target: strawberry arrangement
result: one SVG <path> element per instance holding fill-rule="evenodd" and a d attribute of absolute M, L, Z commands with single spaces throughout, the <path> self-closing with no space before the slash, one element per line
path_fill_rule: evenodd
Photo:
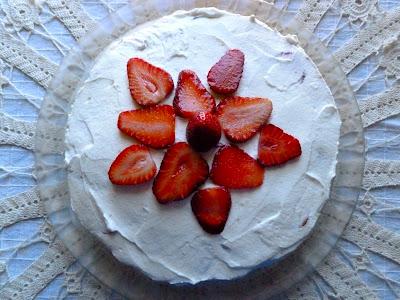
<path fill-rule="evenodd" d="M 283 164 L 301 155 L 301 147 L 299 141 L 279 128 L 267 122 L 272 112 L 272 101 L 266 98 L 233 96 L 240 84 L 246 56 L 239 50 L 235 49 L 227 52 L 210 70 L 207 77 L 208 84 L 213 92 L 225 96 L 217 105 L 214 97 L 204 86 L 196 73 L 190 70 L 184 70 L 180 72 L 172 106 L 158 104 L 167 98 L 174 90 L 174 83 L 170 74 L 164 70 L 151 64 L 140 58 L 132 58 L 126 63 L 131 97 L 143 108 L 120 113 L 118 120 L 118 128 L 125 134 L 137 140 L 141 145 L 133 145 L 123 150 L 112 163 L 108 173 L 110 181 L 117 185 L 135 185 L 147 182 L 154 178 L 152 190 L 159 203 L 166 204 L 187 198 L 201 186 L 209 177 L 218 187 L 202 189 L 194 194 L 191 201 L 192 211 L 202 228 L 208 233 L 217 234 L 222 232 L 228 219 L 231 206 L 231 197 L 229 189 L 244 189 L 255 188 L 263 184 L 265 167 L 271 167 Z M 218 145 L 222 132 L 231 143 L 240 143 L 248 141 L 259 132 L 258 159 L 254 159 L 237 145 Z M 188 120 L 186 131 L 187 142 L 175 142 L 175 115 Z M 158 172 L 149 149 L 167 149 Z M 220 147 L 214 157 L 210 171 L 206 160 L 202 157 L 201 152 L 208 151 L 215 147 Z"/>

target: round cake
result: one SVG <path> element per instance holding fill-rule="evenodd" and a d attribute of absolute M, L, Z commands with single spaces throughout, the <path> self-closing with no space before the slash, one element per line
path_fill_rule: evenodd
<path fill-rule="evenodd" d="M 252 16 L 243 16 L 212 8 L 202 8 L 189 11 L 180 11 L 136 27 L 105 48 L 96 59 L 88 77 L 79 88 L 68 119 L 65 157 L 69 172 L 68 179 L 72 208 L 80 222 L 109 248 L 118 260 L 143 272 L 153 279 L 173 284 L 182 283 L 194 284 L 209 280 L 227 280 L 243 276 L 261 266 L 267 266 L 295 250 L 310 234 L 318 218 L 320 210 L 329 197 L 331 182 L 335 175 L 340 129 L 340 118 L 331 93 L 316 67 L 298 43 L 296 36 L 284 36 Z M 176 85 L 179 73 L 184 69 L 193 70 L 208 89 L 207 76 L 210 69 L 229 49 L 240 49 L 246 56 L 242 78 L 236 95 L 250 97 L 264 97 L 272 100 L 273 110 L 268 121 L 296 137 L 301 142 L 302 156 L 279 167 L 266 168 L 263 184 L 256 189 L 231 190 L 232 207 L 223 233 L 210 235 L 202 229 L 191 210 L 190 198 L 164 205 L 159 204 L 152 192 L 152 181 L 136 186 L 116 186 L 111 183 L 108 176 L 110 165 L 120 152 L 137 141 L 121 133 L 116 125 L 121 112 L 139 108 L 130 95 L 126 69 L 127 61 L 133 57 L 139 57 L 169 72 Z M 175 142 L 186 141 L 186 120 L 176 116 Z M 257 160 L 258 133 L 253 139 L 237 145 Z M 150 150 L 158 170 L 165 150 Z M 217 148 L 202 154 L 210 167 Z M 215 186 L 209 178 L 200 188 Z M 174 93 L 161 104 L 172 104 Z M 222 137 L 219 144 L 230 144 L 226 137 Z"/>

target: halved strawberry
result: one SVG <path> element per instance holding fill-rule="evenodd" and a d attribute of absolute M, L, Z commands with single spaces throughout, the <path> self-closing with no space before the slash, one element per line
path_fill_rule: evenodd
<path fill-rule="evenodd" d="M 264 170 L 258 162 L 241 149 L 236 146 L 224 146 L 219 149 L 214 158 L 210 176 L 213 182 L 218 185 L 224 186 L 228 188 L 235 189 L 252 188 L 260 186 L 263 182 L 264 176 Z"/>
<path fill-rule="evenodd" d="M 207 79 L 211 89 L 216 93 L 225 94 L 229 94 L 235 92 L 238 88 L 242 76 L 245 57 L 243 52 L 237 49 L 233 49 L 228 51 L 210 70 L 208 74 Z"/>
<path fill-rule="evenodd" d="M 175 96 L 173 103 L 175 110 L 176 114 L 182 117 L 187 118 L 193 117 L 197 112 L 214 112 L 216 106 L 214 97 L 208 92 L 201 82 L 196 73 L 190 70 L 184 70 L 180 72 Z"/>
<path fill-rule="evenodd" d="M 302 152 L 300 143 L 297 139 L 290 135 L 286 133 L 278 127 L 271 124 L 266 124 L 262 129 L 260 135 L 258 150 L 258 158 L 259 162 L 265 166 L 273 166 L 277 165 L 282 164 L 292 159 L 300 156 Z"/>
<path fill-rule="evenodd" d="M 192 147 L 197 151 L 202 152 L 210 150 L 212 147 L 216 146 L 219 141 L 221 137 L 221 127 L 217 118 L 215 115 L 207 112 L 198 112 L 194 117 L 190 119 L 187 126 L 186 133 L 187 140 Z"/>
<path fill-rule="evenodd" d="M 157 149 L 164 148 L 173 144 L 175 140 L 175 115 L 173 107 L 169 105 L 160 105 L 158 106 L 154 106 L 142 109 L 122 112 L 119 116 L 118 123 L 118 127 L 121 131 L 130 136 L 135 138 L 140 142 L 150 147 Z"/>
<path fill-rule="evenodd" d="M 179 142 L 170 147 L 167 151 L 161 164 L 159 173 L 157 175 L 153 184 L 153 192 L 159 203 L 164 204 L 186 198 L 199 186 L 205 182 L 209 174 L 209 170 L 207 162 L 185 142 Z"/>
<path fill-rule="evenodd" d="M 154 105 L 164 100 L 172 91 L 174 87 L 174 83 L 171 75 L 162 69 L 151 64 L 140 58 L 131 58 L 127 64 L 127 71 L 129 83 L 129 87 L 132 98 L 140 105 L 145 106 Z"/>
<path fill-rule="evenodd" d="M 211 188 L 200 190 L 192 196 L 191 204 L 192 210 L 202 228 L 207 232 L 213 234 L 217 234 L 222 232 L 224 228 L 229 215 L 230 210 L 231 206 L 231 197 L 229 192 L 227 189 L 220 187 Z"/>
<path fill-rule="evenodd" d="M 142 145 L 132 145 L 121 152 L 114 161 L 110 167 L 108 174 L 110 180 L 113 184 L 120 185 L 135 185 L 140 184 L 146 182 L 150 180 L 155 176 L 157 169 L 155 164 L 147 147 Z"/>
<path fill-rule="evenodd" d="M 220 123 L 227 138 L 233 142 L 245 142 L 254 136 L 261 127 L 268 119 L 272 111 L 272 102 L 266 98 L 252 98 L 235 96 L 221 101 L 217 109 L 217 113 Z"/>

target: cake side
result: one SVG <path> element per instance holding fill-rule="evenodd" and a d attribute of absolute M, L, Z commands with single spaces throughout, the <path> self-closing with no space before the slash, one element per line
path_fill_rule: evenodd
<path fill-rule="evenodd" d="M 69 184 L 73 209 L 83 224 L 103 241 L 120 261 L 137 267 L 154 279 L 176 283 L 185 282 L 192 283 L 212 279 L 229 279 L 244 275 L 262 263 L 280 258 L 295 249 L 308 235 L 317 220 L 319 211 L 329 195 L 330 183 L 335 174 L 336 157 L 338 146 L 340 120 L 331 94 L 316 67 L 292 37 L 284 37 L 253 17 L 245 17 L 209 8 L 177 13 L 137 27 L 110 45 L 97 59 L 89 77 L 80 90 L 73 106 L 68 123 L 66 161 L 70 169 Z M 127 59 L 134 56 L 142 57 L 170 72 L 175 82 L 180 71 L 186 68 L 194 70 L 205 85 L 208 69 L 230 48 L 240 48 L 246 55 L 245 69 L 237 95 L 269 97 L 274 107 L 270 122 L 295 135 L 302 144 L 303 154 L 299 159 L 288 163 L 280 169 L 266 169 L 264 185 L 255 190 L 232 191 L 232 210 L 225 229 L 220 236 L 210 236 L 203 232 L 190 211 L 190 203 L 186 200 L 162 208 L 151 193 L 151 182 L 137 187 L 115 187 L 108 181 L 107 170 L 114 157 L 123 149 L 136 141 L 122 135 L 115 126 L 119 112 L 135 108 L 130 95 L 125 71 Z M 257 157 L 258 136 L 239 146 L 252 156 Z M 186 121 L 176 118 L 176 142 L 185 140 Z M 158 167 L 163 157 L 163 151 L 153 151 L 152 155 Z M 215 149 L 204 155 L 210 166 Z M 163 103 L 172 104 L 173 94 Z M 88 203 L 92 206 L 89 210 L 83 209 Z M 204 186 L 213 186 L 210 180 Z M 225 138 L 222 143 L 229 144 Z"/>

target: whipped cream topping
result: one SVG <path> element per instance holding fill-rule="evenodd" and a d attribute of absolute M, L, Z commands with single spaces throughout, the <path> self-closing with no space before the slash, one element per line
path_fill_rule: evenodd
<path fill-rule="evenodd" d="M 295 36 L 283 36 L 252 16 L 242 16 L 211 8 L 178 12 L 135 28 L 106 48 L 97 58 L 89 76 L 79 90 L 69 117 L 66 139 L 66 161 L 69 166 L 69 185 L 73 210 L 81 223 L 110 248 L 114 256 L 124 263 L 137 267 L 153 279 L 175 283 L 193 283 L 214 279 L 230 279 L 244 275 L 258 266 L 278 259 L 292 251 L 306 238 L 315 224 L 322 206 L 329 196 L 331 181 L 334 176 L 338 147 L 340 119 L 329 89 L 314 64 L 299 46 Z M 264 184 L 260 188 L 232 192 L 232 209 L 224 231 L 219 235 L 210 235 L 202 230 L 191 211 L 189 199 L 167 205 L 159 205 L 152 194 L 152 182 L 137 186 L 124 187 L 112 185 L 107 176 L 109 165 L 123 149 L 136 142 L 120 132 L 117 127 L 117 119 L 120 112 L 137 108 L 129 93 L 126 66 L 128 59 L 137 56 L 163 68 L 171 74 L 176 84 L 179 72 L 183 69 L 192 69 L 207 87 L 206 75 L 212 66 L 229 49 L 237 48 L 244 52 L 246 57 L 243 76 L 236 95 L 267 97 L 273 101 L 273 110 L 270 122 L 300 139 L 303 153 L 301 157 L 279 167 L 266 169 Z M 257 155 L 258 136 L 239 146 L 256 159 Z M 185 140 L 186 121 L 176 117 L 176 142 Z M 164 152 L 152 150 L 152 155 L 159 168 Z M 204 154 L 210 166 L 216 149 Z M 172 104 L 173 94 L 163 103 Z M 203 187 L 214 186 L 209 179 Z M 228 144 L 224 137 L 220 142 Z"/>

